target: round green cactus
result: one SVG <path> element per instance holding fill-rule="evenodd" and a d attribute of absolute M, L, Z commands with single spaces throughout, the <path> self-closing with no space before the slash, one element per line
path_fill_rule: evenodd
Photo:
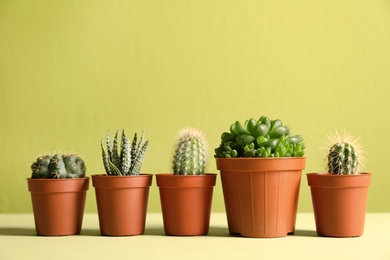
<path fill-rule="evenodd" d="M 362 156 L 362 151 L 361 146 L 358 139 L 355 139 L 349 134 L 345 131 L 342 133 L 336 132 L 328 136 L 328 139 L 330 146 L 327 151 L 326 157 L 327 159 L 327 163 L 328 173 L 336 175 L 346 175 L 359 174 L 358 168 L 364 158 Z"/>
<path fill-rule="evenodd" d="M 221 143 L 219 147 L 215 149 L 215 157 L 220 158 L 251 157 L 261 157 L 265 158 L 272 157 L 302 157 L 304 154 L 305 145 L 302 136 L 298 135 L 291 135 L 289 126 L 284 126 L 280 119 L 271 120 L 267 117 L 263 116 L 258 120 L 252 118 L 246 121 L 243 126 L 238 120 L 230 126 L 230 132 L 224 132 L 221 136 Z"/>
<path fill-rule="evenodd" d="M 203 175 L 205 169 L 207 157 L 207 142 L 204 133 L 198 129 L 194 128 L 186 128 L 181 130 L 178 137 L 174 154 L 173 159 L 173 171 L 175 175 Z"/>
<path fill-rule="evenodd" d="M 348 143 L 336 143 L 330 148 L 328 156 L 328 172 L 331 174 L 342 175 L 355 174 L 357 173 L 358 159 L 358 155 L 356 151 L 352 145 Z"/>
<path fill-rule="evenodd" d="M 74 154 L 63 154 L 65 155 L 58 154 L 52 155 L 45 155 L 39 156 L 35 162 L 31 166 L 32 174 L 31 178 L 84 178 L 86 171 L 86 167 L 84 161 L 78 156 Z"/>

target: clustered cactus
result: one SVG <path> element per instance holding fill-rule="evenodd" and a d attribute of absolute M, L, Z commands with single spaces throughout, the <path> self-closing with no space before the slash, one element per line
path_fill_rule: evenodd
<path fill-rule="evenodd" d="M 327 158 L 328 173 L 335 175 L 348 175 L 359 174 L 358 172 L 359 160 L 361 152 L 361 149 L 357 139 L 354 140 L 347 132 L 340 134 L 336 130 L 336 133 L 328 137 L 328 138 L 332 145 L 328 151 Z"/>
<path fill-rule="evenodd" d="M 144 133 L 143 131 L 140 140 L 137 145 L 137 133 L 135 133 L 131 144 L 130 141 L 126 136 L 124 130 L 122 130 L 120 149 L 119 146 L 119 130 L 117 130 L 112 143 L 111 142 L 110 132 L 108 130 L 106 137 L 106 148 L 102 139 L 101 143 L 102 155 L 103 162 L 107 175 L 116 175 L 120 176 L 129 175 L 139 175 L 145 154 L 149 144 L 148 140 L 144 142 Z"/>
<path fill-rule="evenodd" d="M 263 116 L 258 120 L 253 118 L 246 120 L 244 126 L 238 121 L 231 125 L 230 132 L 224 132 L 221 136 L 221 143 L 219 147 L 215 149 L 215 157 L 220 158 L 253 157 L 261 157 L 265 158 L 272 157 L 302 157 L 304 154 L 305 144 L 301 135 L 291 135 L 289 126 L 283 126 L 281 119 L 271 120 L 267 117 Z"/>
<path fill-rule="evenodd" d="M 84 161 L 78 156 L 74 154 L 64 154 L 62 155 L 58 153 L 52 156 L 48 154 L 39 156 L 35 162 L 31 165 L 32 173 L 32 178 L 84 178 L 86 171 L 86 167 Z"/>
<path fill-rule="evenodd" d="M 179 133 L 173 158 L 173 171 L 175 175 L 203 175 L 205 169 L 207 157 L 207 151 L 208 147 L 204 133 L 198 129 L 194 128 L 185 128 L 179 132 Z"/>

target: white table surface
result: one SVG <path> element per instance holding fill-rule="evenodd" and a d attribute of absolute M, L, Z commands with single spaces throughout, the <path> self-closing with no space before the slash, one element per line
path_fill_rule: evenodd
<path fill-rule="evenodd" d="M 80 235 L 60 237 L 42 237 L 35 234 L 34 220 L 32 214 L 0 214 L 0 259 L 111 259 L 181 259 L 185 260 L 194 259 L 216 259 L 220 260 L 229 259 L 367 259 L 371 260 L 380 259 L 390 260 L 390 213 L 367 213 L 364 236 L 354 238 L 332 238 L 320 237 L 315 233 L 314 213 L 298 213 L 295 234 L 280 238 L 247 238 L 230 236 L 228 231 L 225 213 L 212 213 L 209 234 L 205 236 L 183 237 L 166 236 L 164 233 L 161 213 L 148 213 L 145 234 L 140 236 L 118 237 L 106 237 L 100 235 L 98 220 L 97 214 L 84 214 L 83 228 Z"/>

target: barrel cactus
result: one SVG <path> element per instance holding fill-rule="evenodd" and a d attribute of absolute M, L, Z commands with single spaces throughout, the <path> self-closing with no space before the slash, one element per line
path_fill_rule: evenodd
<path fill-rule="evenodd" d="M 86 169 L 85 163 L 78 155 L 74 154 L 59 154 L 57 153 L 53 155 L 48 154 L 39 156 L 35 162 L 31 166 L 32 174 L 32 178 L 60 178 L 58 179 L 67 178 L 81 178 L 85 177 Z"/>
<path fill-rule="evenodd" d="M 183 128 L 179 133 L 177 140 L 176 147 L 174 152 L 172 168 L 175 175 L 203 175 L 206 166 L 208 145 L 205 136 L 203 132 L 196 128 Z"/>
<path fill-rule="evenodd" d="M 107 175 L 115 175 L 119 176 L 132 175 L 139 175 L 143 160 L 149 144 L 149 141 L 144 141 L 145 136 L 143 131 L 140 139 L 137 144 L 138 139 L 136 132 L 131 143 L 122 129 L 121 140 L 119 143 L 119 130 L 117 130 L 114 137 L 113 141 L 111 142 L 110 132 L 108 131 L 106 136 L 106 140 L 101 141 L 102 156 L 103 162 Z"/>
<path fill-rule="evenodd" d="M 333 134 L 328 136 L 329 141 L 331 145 L 326 156 L 327 158 L 327 165 L 329 173 L 335 175 L 350 175 L 359 174 L 358 168 L 361 158 L 362 151 L 361 147 L 359 143 L 359 139 L 355 139 L 349 134 L 345 131 L 342 133 L 338 133 L 337 131 Z"/>
<path fill-rule="evenodd" d="M 261 116 L 259 120 L 252 118 L 245 121 L 243 126 L 238 120 L 230 126 L 230 132 L 224 132 L 221 136 L 221 143 L 219 147 L 215 149 L 215 157 L 218 158 L 255 157 L 269 158 L 278 157 L 302 157 L 304 154 L 305 144 L 301 135 L 291 135 L 289 126 L 283 124 L 280 119 L 272 120 L 265 116 Z"/>

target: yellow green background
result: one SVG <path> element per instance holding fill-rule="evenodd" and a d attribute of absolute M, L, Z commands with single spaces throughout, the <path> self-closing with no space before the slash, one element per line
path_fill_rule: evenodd
<path fill-rule="evenodd" d="M 87 175 L 103 173 L 99 143 L 108 130 L 125 129 L 128 135 L 145 130 L 150 146 L 141 172 L 153 174 L 171 172 L 170 164 L 176 135 L 182 127 L 197 126 L 207 134 L 210 150 L 207 172 L 217 172 L 212 150 L 219 145 L 221 133 L 229 129 L 231 123 L 265 115 L 273 119 L 278 118 L 291 126 L 293 134 L 303 134 L 306 144 L 307 165 L 302 175 L 299 211 L 312 211 L 311 200 L 305 173 L 324 171 L 320 148 L 328 133 L 336 129 L 346 129 L 362 139 L 367 153 L 366 171 L 374 174 L 369 192 L 368 212 L 390 212 L 390 170 L 388 165 L 390 94 L 390 1 L 368 0 L 285 1 L 237 0 L 176 0 L 102 1 L 0 0 L 0 175 L 0 212 L 32 212 L 26 178 L 30 176 L 30 165 L 40 153 L 56 151 L 80 153 L 87 161 Z M 154 179 L 149 202 L 149 212 L 160 212 L 158 190 Z M 213 211 L 225 211 L 219 177 L 213 201 Z M 94 190 L 92 186 L 87 195 L 86 212 L 96 212 Z"/>

